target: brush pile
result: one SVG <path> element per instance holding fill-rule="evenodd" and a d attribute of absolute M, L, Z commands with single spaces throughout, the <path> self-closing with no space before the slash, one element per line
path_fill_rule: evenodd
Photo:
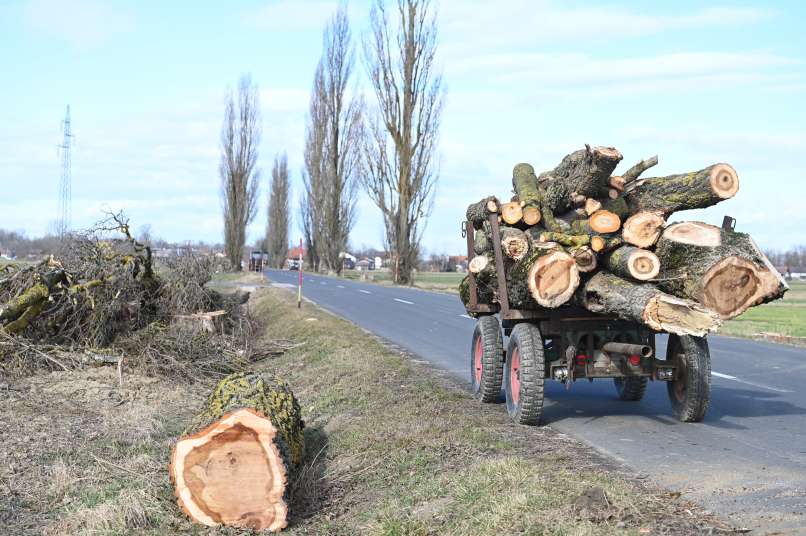
<path fill-rule="evenodd" d="M 704 208 L 733 197 L 739 189 L 738 175 L 730 165 L 721 163 L 688 173 L 641 179 L 643 173 L 658 163 L 657 156 L 641 161 L 619 175 L 615 171 L 623 156 L 614 147 L 587 147 L 567 155 L 557 167 L 537 175 L 531 165 L 523 163 L 514 166 L 512 181 L 514 197 L 502 203 L 493 195 L 469 206 L 466 215 L 474 230 L 473 253 L 468 275 L 460 285 L 460 295 L 470 315 L 479 313 L 471 302 L 471 283 L 475 283 L 479 304 L 495 306 L 501 300 L 495 258 L 499 248 L 503 262 L 508 304 L 512 309 L 552 309 L 572 305 L 644 324 L 655 330 L 702 336 L 717 329 L 722 320 L 736 317 L 750 307 L 782 297 L 788 286 L 749 235 L 699 222 L 666 223 L 670 216 L 677 211 Z"/>
<path fill-rule="evenodd" d="M 254 322 L 243 309 L 248 293 L 222 294 L 206 287 L 212 276 L 212 261 L 188 252 L 156 265 L 149 247 L 132 237 L 127 221 L 119 214 L 111 214 L 108 219 L 87 231 L 65 237 L 60 252 L 35 265 L 8 265 L 0 270 L 0 370 L 18 374 L 41 368 L 64 369 L 90 364 L 117 364 L 125 354 L 127 366 L 149 373 L 191 379 L 212 375 L 222 376 L 242 369 L 249 363 L 274 353 L 282 353 L 285 342 L 263 345 L 259 354 L 251 348 Z M 176 322 L 178 316 L 191 316 L 214 311 L 222 318 L 217 332 L 204 329 L 201 323 Z"/>

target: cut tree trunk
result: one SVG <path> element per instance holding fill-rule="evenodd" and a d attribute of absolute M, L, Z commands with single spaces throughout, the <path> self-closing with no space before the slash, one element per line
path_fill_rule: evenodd
<path fill-rule="evenodd" d="M 467 221 L 470 221 L 475 229 L 481 229 L 484 223 L 488 221 L 489 214 L 498 212 L 499 206 L 498 199 L 494 196 L 489 196 L 469 206 L 466 212 L 466 217 Z"/>
<path fill-rule="evenodd" d="M 491 230 L 489 221 L 486 221 L 474 234 L 473 252 L 477 255 L 482 255 L 492 250 L 492 242 L 490 239 Z"/>
<path fill-rule="evenodd" d="M 569 225 L 572 233 L 579 234 L 606 234 L 616 232 L 621 228 L 621 221 L 619 216 L 610 211 L 601 209 L 597 211 L 587 219 L 576 220 Z"/>
<path fill-rule="evenodd" d="M 516 287 L 525 285 L 528 289 L 530 295 L 538 305 L 549 308 L 555 308 L 569 301 L 579 284 L 579 272 L 575 259 L 561 248 L 559 244 L 551 242 L 536 242 L 533 246 L 528 256 L 510 269 L 508 277 L 509 288 L 520 297 L 524 292 Z"/>
<path fill-rule="evenodd" d="M 623 246 L 616 249 L 605 256 L 604 265 L 607 270 L 620 277 L 629 278 L 641 281 L 648 281 L 658 276 L 660 269 L 660 262 L 657 256 L 652 252 L 632 246 Z"/>
<path fill-rule="evenodd" d="M 666 217 L 675 211 L 708 207 L 734 196 L 739 189 L 739 179 L 734 169 L 729 164 L 715 164 L 704 169 L 686 174 L 641 179 L 631 183 L 625 194 L 625 198 L 632 212 L 646 211 L 662 213 Z"/>
<path fill-rule="evenodd" d="M 569 254 L 573 257 L 576 262 L 579 272 L 584 273 L 591 272 L 597 268 L 598 263 L 597 256 L 589 246 L 579 246 L 577 247 L 573 247 L 568 250 Z"/>
<path fill-rule="evenodd" d="M 508 257 L 516 261 L 523 259 L 529 251 L 529 240 L 526 234 L 519 229 L 511 227 L 502 227 L 500 231 L 501 241 L 501 247 L 504 254 Z"/>
<path fill-rule="evenodd" d="M 657 331 L 664 331 L 679 335 L 703 336 L 717 329 L 721 322 L 717 314 L 709 309 L 693 301 L 680 298 L 664 293 L 652 284 L 631 282 L 606 272 L 599 272 L 586 282 L 577 294 L 577 302 L 593 313 L 610 314 L 626 320 L 640 322 Z"/>
<path fill-rule="evenodd" d="M 594 198 L 588 198 L 585 203 L 584 208 L 587 215 L 589 216 L 596 212 L 602 208 L 602 203 Z"/>
<path fill-rule="evenodd" d="M 496 276 L 495 260 L 491 252 L 487 254 L 475 256 L 469 263 L 468 267 L 468 271 L 476 276 L 477 281 L 489 281 Z"/>
<path fill-rule="evenodd" d="M 540 206 L 541 204 L 541 196 L 538 187 L 537 178 L 531 165 L 527 163 L 516 164 L 513 170 L 513 188 L 522 205 L 522 215 L 523 221 L 526 225 L 531 226 L 539 223 L 541 216 Z"/>
<path fill-rule="evenodd" d="M 753 306 L 780 298 L 789 289 L 783 278 L 771 264 L 749 235 L 721 229 L 707 224 L 695 222 L 685 222 L 669 226 L 662 234 L 657 244 L 656 253 L 661 262 L 662 268 L 660 287 L 671 293 L 695 300 L 716 311 L 722 319 L 734 318 Z"/>
<path fill-rule="evenodd" d="M 566 211 L 574 205 L 574 196 L 595 197 L 608 186 L 608 179 L 623 156 L 614 148 L 606 147 L 596 147 L 592 149 L 587 145 L 586 148 L 567 155 L 555 169 L 540 174 L 538 179 L 544 193 L 544 197 L 548 207 L 554 214 Z"/>
<path fill-rule="evenodd" d="M 665 220 L 660 213 L 641 211 L 629 217 L 624 223 L 622 234 L 624 241 L 641 248 L 648 248 L 656 243 L 665 224 Z"/>
<path fill-rule="evenodd" d="M 606 253 L 615 249 L 623 245 L 623 239 L 618 236 L 603 236 L 595 235 L 590 237 L 590 246 L 593 251 L 599 253 Z"/>
<path fill-rule="evenodd" d="M 499 208 L 502 220 L 509 225 L 514 225 L 522 220 L 523 214 L 521 205 L 519 201 L 510 201 L 512 202 L 503 203 Z"/>
<path fill-rule="evenodd" d="M 174 447 L 169 469 L 180 507 L 194 521 L 210 526 L 223 524 L 256 530 L 279 530 L 287 526 L 288 510 L 286 495 L 291 474 L 300 463 L 303 452 L 303 426 L 299 404 L 287 384 L 281 380 L 254 373 L 235 373 L 221 380 L 208 399 L 205 411 L 196 417 L 186 433 Z"/>

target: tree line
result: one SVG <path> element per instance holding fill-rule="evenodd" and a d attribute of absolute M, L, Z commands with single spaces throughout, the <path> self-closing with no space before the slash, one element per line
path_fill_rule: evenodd
<path fill-rule="evenodd" d="M 442 77 L 435 64 L 437 45 L 437 24 L 430 0 L 398 0 L 391 10 L 383 0 L 376 0 L 370 11 L 370 29 L 362 41 L 362 59 L 370 89 L 368 99 L 363 96 L 355 79 L 355 49 L 345 4 L 341 4 L 324 28 L 322 54 L 315 68 L 306 123 L 299 216 L 309 267 L 341 273 L 343 253 L 355 223 L 358 192 L 362 188 L 382 213 L 384 224 L 384 247 L 389 254 L 395 283 L 409 284 L 420 253 L 420 243 L 438 179 L 437 142 L 445 93 Z M 259 174 L 256 164 L 261 133 L 257 89 L 248 76 L 241 77 L 236 94 L 228 97 L 221 137 L 221 193 L 227 254 L 234 269 L 239 269 L 246 238 L 246 229 L 257 213 Z M 286 258 L 290 223 L 290 181 L 286 154 L 275 156 L 267 204 L 268 220 L 264 244 L 273 265 L 280 266 Z"/>

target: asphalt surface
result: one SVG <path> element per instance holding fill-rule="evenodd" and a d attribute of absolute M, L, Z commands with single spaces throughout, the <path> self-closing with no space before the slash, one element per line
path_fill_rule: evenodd
<path fill-rule="evenodd" d="M 558 382 L 549 381 L 543 422 L 555 429 L 573 435 L 667 487 L 685 492 L 686 496 L 738 523 L 765 533 L 806 534 L 806 388 L 806 349 L 713 335 L 709 339 L 713 373 L 710 411 L 702 423 L 680 423 L 672 418 L 665 384 L 652 381 L 642 402 L 625 402 L 618 400 L 611 380 L 578 381 L 569 389 Z M 475 321 L 466 315 L 460 300 L 454 295 L 304 274 L 303 295 L 308 299 L 445 370 L 469 384 L 469 351 Z M 268 270 L 267 275 L 276 285 L 296 288 L 298 272 Z M 666 336 L 657 337 L 657 356 L 665 356 Z"/>

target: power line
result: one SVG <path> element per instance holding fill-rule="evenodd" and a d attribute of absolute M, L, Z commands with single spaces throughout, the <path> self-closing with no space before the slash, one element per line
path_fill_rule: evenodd
<path fill-rule="evenodd" d="M 60 151 L 61 161 L 61 174 L 59 186 L 59 218 L 57 222 L 57 231 L 60 237 L 70 232 L 71 226 L 71 148 L 73 144 L 73 136 L 71 128 L 70 107 L 71 106 L 67 105 L 65 118 L 62 122 L 63 132 L 63 138 L 62 142 L 58 147 Z"/>

